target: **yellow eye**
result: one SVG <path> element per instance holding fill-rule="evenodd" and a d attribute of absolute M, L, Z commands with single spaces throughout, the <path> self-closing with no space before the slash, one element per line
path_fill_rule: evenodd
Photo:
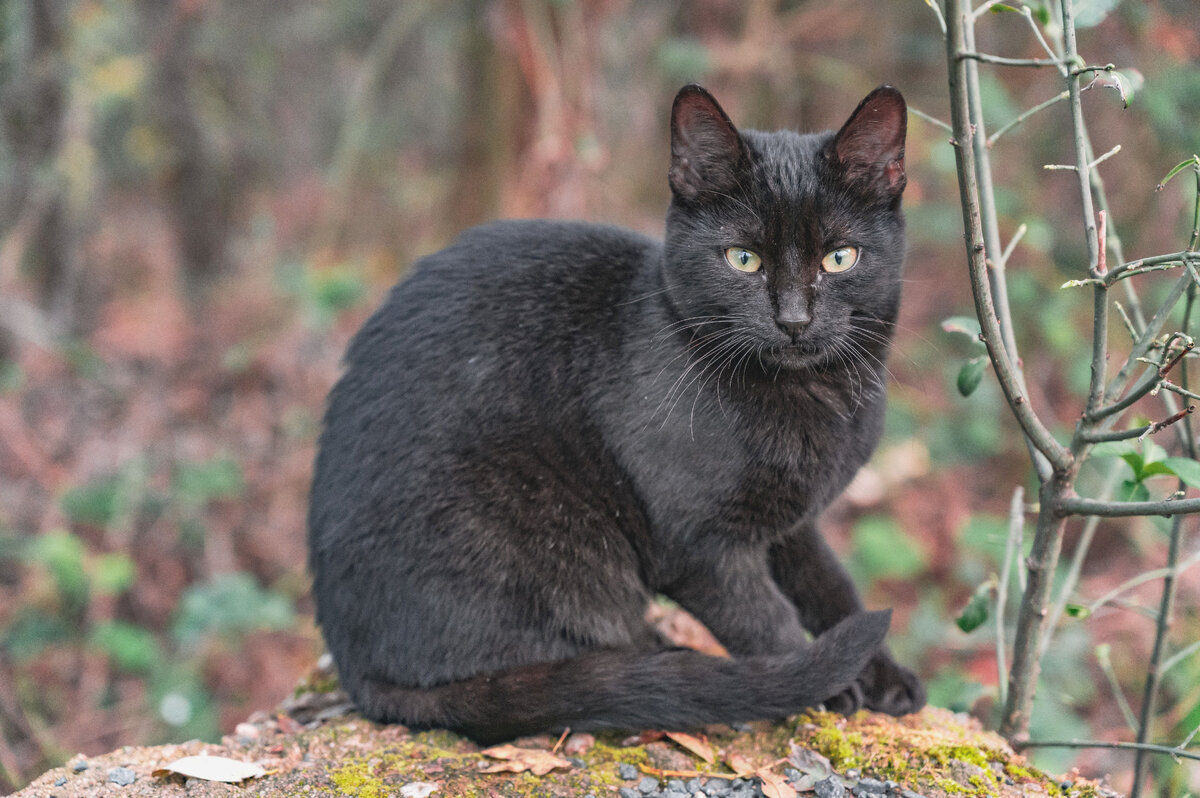
<path fill-rule="evenodd" d="M 731 247 L 726 249 L 724 254 L 727 261 L 732 267 L 740 271 L 749 273 L 758 271 L 761 266 L 761 257 L 757 254 L 749 250 L 739 247 Z"/>
<path fill-rule="evenodd" d="M 858 262 L 859 252 L 857 247 L 847 246 L 832 251 L 825 255 L 821 264 L 823 270 L 828 273 L 838 273 L 847 271 Z"/>

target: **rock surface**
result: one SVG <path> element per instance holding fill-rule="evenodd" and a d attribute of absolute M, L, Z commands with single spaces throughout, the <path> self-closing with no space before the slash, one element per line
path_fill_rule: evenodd
<path fill-rule="evenodd" d="M 24 798 L 91 796 L 357 795 L 366 798 L 441 798 L 445 796 L 593 796 L 597 798 L 672 798 L 833 796 L 927 798 L 975 796 L 1070 796 L 1102 798 L 1116 794 L 1082 778 L 1064 782 L 1039 772 L 971 718 L 932 708 L 899 720 L 863 712 L 849 720 L 829 713 L 813 713 L 783 722 L 707 728 L 706 741 L 716 753 L 709 763 L 657 732 L 645 732 L 632 738 L 603 734 L 574 743 L 569 759 L 548 754 L 558 741 L 545 737 L 516 741 L 521 751 L 489 756 L 470 741 L 444 731 L 411 732 L 400 725 L 381 726 L 360 718 L 329 685 L 300 694 L 272 714 L 258 713 L 216 745 L 197 741 L 156 747 L 128 747 L 97 757 L 76 756 L 15 794 Z M 266 773 L 236 785 L 187 777 L 164 770 L 180 758 L 199 755 L 220 756 L 260 766 Z M 543 775 L 532 774 L 543 762 L 554 768 Z"/>

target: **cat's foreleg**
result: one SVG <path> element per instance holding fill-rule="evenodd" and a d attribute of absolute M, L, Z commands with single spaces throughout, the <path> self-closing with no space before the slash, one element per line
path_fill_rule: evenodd
<path fill-rule="evenodd" d="M 772 577 L 761 548 L 730 547 L 703 559 L 695 558 L 680 569 L 680 575 L 664 592 L 702 622 L 733 656 L 792 653 L 809 644 L 794 602 L 782 590 Z"/>
<path fill-rule="evenodd" d="M 862 603 L 851 579 L 813 523 L 806 522 L 800 525 L 770 550 L 771 572 L 780 589 L 794 603 L 800 623 L 813 634 L 818 635 L 845 617 L 863 611 Z M 918 710 L 925 702 L 925 690 L 917 676 L 896 661 L 884 646 L 864 669 L 855 686 L 827 704 L 833 710 L 851 712 L 862 706 L 894 715 L 902 715 Z"/>

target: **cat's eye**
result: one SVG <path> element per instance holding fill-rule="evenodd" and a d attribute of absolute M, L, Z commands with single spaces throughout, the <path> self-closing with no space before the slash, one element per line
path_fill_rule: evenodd
<path fill-rule="evenodd" d="M 731 247 L 725 250 L 725 259 L 732 267 L 740 271 L 749 273 L 759 271 L 762 262 L 760 256 L 752 251 L 739 247 Z"/>
<path fill-rule="evenodd" d="M 824 257 L 821 264 L 823 270 L 828 273 L 838 273 L 847 271 L 857 263 L 859 258 L 859 251 L 857 247 L 845 246 L 827 253 Z"/>

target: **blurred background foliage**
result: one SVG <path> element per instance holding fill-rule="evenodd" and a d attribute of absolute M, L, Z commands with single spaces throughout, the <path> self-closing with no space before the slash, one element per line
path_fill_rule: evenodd
<path fill-rule="evenodd" d="M 836 128 L 871 87 L 890 81 L 920 110 L 946 120 L 944 48 L 933 15 L 921 0 L 700 0 L 690 3 L 605 0 L 456 0 L 442 3 L 371 0 L 10 0 L 0 5 L 0 790 L 18 785 L 67 756 L 137 743 L 217 736 L 254 710 L 273 707 L 320 651 L 305 578 L 304 520 L 308 479 L 322 405 L 348 338 L 407 265 L 473 223 L 500 216 L 576 216 L 659 233 L 666 200 L 667 108 L 680 83 L 702 81 L 743 127 Z M 987 716 L 997 683 L 991 629 L 962 633 L 953 619 L 1000 566 L 1011 488 L 1028 480 L 1021 440 L 990 379 L 965 400 L 954 388 L 963 361 L 980 354 L 967 337 L 942 331 L 941 319 L 970 313 L 952 151 L 943 130 L 912 116 L 908 149 L 909 264 L 884 446 L 826 520 L 831 539 L 847 554 L 872 606 L 897 606 L 894 647 L 929 680 L 934 703 Z M 1116 224 L 1131 256 L 1179 249 L 1186 240 L 1191 186 L 1153 187 L 1170 167 L 1200 150 L 1200 40 L 1194 0 L 1101 3 L 1080 44 L 1090 60 L 1137 69 L 1141 85 L 1126 111 L 1114 92 L 1090 91 L 1085 104 L 1098 152 L 1124 146 L 1104 167 Z M 997 144 L 993 156 L 1006 235 L 1023 222 L 1029 229 L 1008 270 L 1032 399 L 1066 431 L 1085 383 L 1090 297 L 1056 288 L 1086 264 L 1072 180 L 1041 165 L 1067 160 L 1066 113 L 1058 107 L 1033 118 Z M 1034 736 L 1127 738 L 1114 689 L 1137 693 L 1152 629 L 1141 611 L 1156 601 L 1151 584 L 1086 619 L 1068 619 L 1046 663 Z M 1162 562 L 1163 528 L 1137 520 L 1102 522 L 1079 591 L 1085 601 Z M 987 69 L 983 86 L 994 126 L 1058 92 L 1053 76 L 1028 70 Z M 1167 723 L 1177 742 L 1200 722 L 1200 664 L 1194 656 L 1170 674 Z M 1128 757 L 1113 751 L 1043 752 L 1044 764 L 1127 779 Z M 980 47 L 1007 55 L 1037 56 L 1027 28 L 996 18 Z M 1200 638 L 1196 612 L 1181 612 L 1174 639 Z M 1183 584 L 1180 605 L 1195 608 L 1200 590 L 1195 579 Z"/>

